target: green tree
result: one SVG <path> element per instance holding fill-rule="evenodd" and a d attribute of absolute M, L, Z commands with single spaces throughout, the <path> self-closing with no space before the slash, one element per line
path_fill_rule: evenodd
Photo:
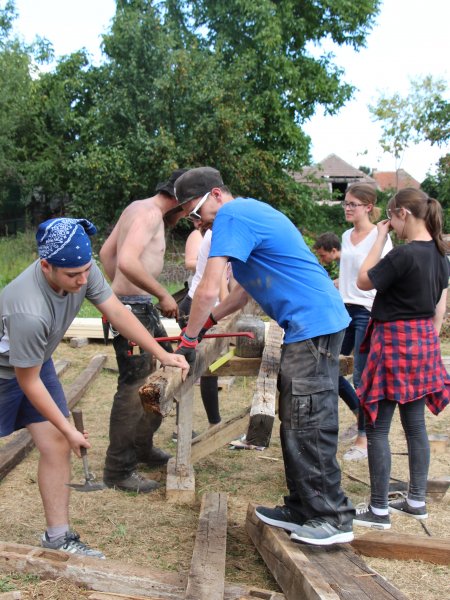
<path fill-rule="evenodd" d="M 382 94 L 375 105 L 369 107 L 370 112 L 374 115 L 375 119 L 381 121 L 382 127 L 382 135 L 379 143 L 384 151 L 393 154 L 397 163 L 401 162 L 404 152 L 410 145 L 423 141 L 428 141 L 432 144 L 440 145 L 448 141 L 450 134 L 450 105 L 444 96 L 449 87 L 444 79 L 433 79 L 430 75 L 420 79 L 412 80 L 409 93 L 404 97 L 397 93 L 391 96 Z"/>
<path fill-rule="evenodd" d="M 73 192 L 78 204 L 89 205 L 88 195 L 93 193 L 104 215 L 121 210 L 131 199 L 151 193 L 155 183 L 175 167 L 214 164 L 235 192 L 260 197 L 279 206 L 295 219 L 311 220 L 314 211 L 307 199 L 309 192 L 294 183 L 286 172 L 309 162 L 309 140 L 300 127 L 321 103 L 329 113 L 337 111 L 351 95 L 352 87 L 342 82 L 342 72 L 334 66 L 330 54 L 315 60 L 307 50 L 307 44 L 328 36 L 338 43 L 352 45 L 356 48 L 363 44 L 379 5 L 378 0 L 365 0 L 354 5 L 344 1 L 241 0 L 188 2 L 184 0 L 157 2 L 146 0 L 117 0 L 117 9 L 110 33 L 104 37 L 103 47 L 107 60 L 101 72 L 106 82 L 94 110 L 97 120 L 88 144 L 74 162 L 76 188 Z M 109 163 L 116 163 L 116 168 L 108 184 Z M 101 199 L 102 189 L 108 192 Z"/>

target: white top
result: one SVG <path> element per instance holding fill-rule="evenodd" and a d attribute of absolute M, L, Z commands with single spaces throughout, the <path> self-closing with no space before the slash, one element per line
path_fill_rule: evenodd
<path fill-rule="evenodd" d="M 342 243 L 339 270 L 339 291 L 344 303 L 360 305 L 365 307 L 370 311 L 376 294 L 376 290 L 365 291 L 361 290 L 357 287 L 356 282 L 360 267 L 367 256 L 377 237 L 377 229 L 375 226 L 370 233 L 360 242 L 355 246 L 351 241 L 351 234 L 354 228 L 345 231 L 342 237 Z M 389 234 L 382 252 L 382 258 L 392 249 L 393 245 Z"/>
<path fill-rule="evenodd" d="M 195 274 L 192 279 L 188 293 L 189 297 L 193 298 L 196 289 L 203 275 L 204 270 L 205 270 L 210 250 L 212 234 L 212 230 L 208 229 L 205 233 L 201 242 L 198 254 Z"/>

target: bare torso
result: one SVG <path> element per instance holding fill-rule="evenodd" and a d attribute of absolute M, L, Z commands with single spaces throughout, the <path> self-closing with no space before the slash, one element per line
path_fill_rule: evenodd
<path fill-rule="evenodd" d="M 148 199 L 135 201 L 125 209 L 111 234 L 102 249 L 101 257 L 108 275 L 112 281 L 112 289 L 118 295 L 147 295 L 155 292 L 151 289 L 152 279 L 157 279 L 162 272 L 166 245 L 163 214 L 153 197 Z"/>

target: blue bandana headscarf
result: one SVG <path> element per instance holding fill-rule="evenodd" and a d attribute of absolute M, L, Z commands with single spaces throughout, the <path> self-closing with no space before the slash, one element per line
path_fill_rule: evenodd
<path fill-rule="evenodd" d="M 91 260 L 92 254 L 91 246 L 89 236 L 94 235 L 97 231 L 96 227 L 89 221 L 85 219 L 61 218 L 57 218 L 48 220 L 40 224 L 36 235 L 39 257 L 58 267 L 64 267 L 71 268 L 81 266 L 86 264 Z"/>

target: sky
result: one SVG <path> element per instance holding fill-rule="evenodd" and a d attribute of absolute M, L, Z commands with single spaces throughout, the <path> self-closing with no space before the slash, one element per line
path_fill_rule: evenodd
<path fill-rule="evenodd" d="M 356 52 L 351 48 L 322 46 L 334 51 L 336 63 L 345 70 L 344 80 L 358 88 L 353 98 L 335 117 L 324 116 L 320 110 L 303 128 L 312 140 L 311 151 L 313 162 L 318 162 L 333 152 L 357 168 L 362 165 L 380 170 L 394 170 L 401 167 L 421 182 L 428 172 L 432 172 L 439 157 L 450 151 L 449 146 L 438 148 L 425 143 L 408 148 L 401 162 L 397 163 L 392 155 L 383 152 L 379 144 L 381 125 L 373 121 L 368 104 L 375 104 L 382 93 L 407 95 L 410 81 L 428 75 L 445 79 L 450 85 L 450 37 L 447 32 L 450 19 L 450 1 L 443 0 L 384 0 L 375 25 L 367 40 L 366 48 Z M 57 56 L 68 54 L 85 46 L 96 62 L 101 60 L 100 44 L 101 34 L 107 32 L 115 11 L 115 0 L 15 0 L 19 17 L 16 23 L 16 31 L 29 43 L 37 34 L 50 40 Z"/>

